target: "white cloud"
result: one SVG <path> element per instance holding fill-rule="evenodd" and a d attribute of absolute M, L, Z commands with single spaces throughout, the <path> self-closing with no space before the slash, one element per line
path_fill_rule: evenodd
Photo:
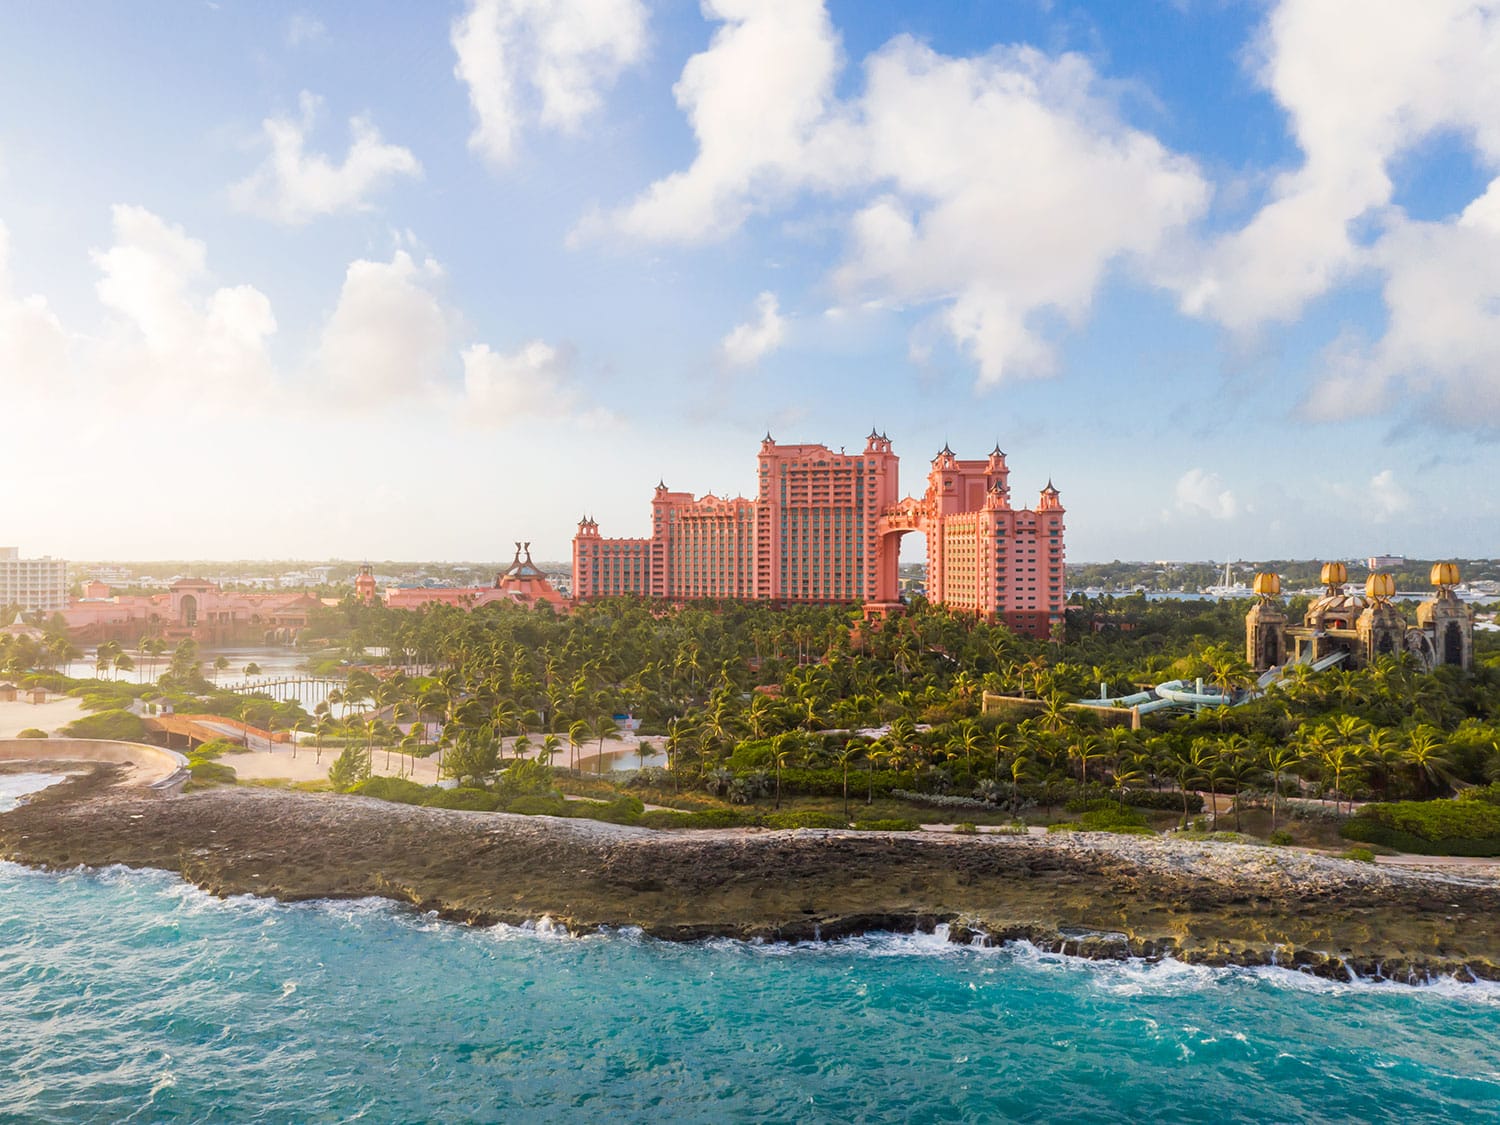
<path fill-rule="evenodd" d="M 142 207 L 118 205 L 112 208 L 114 241 L 108 249 L 91 254 L 101 274 L 95 292 L 110 316 L 110 324 L 98 347 L 95 363 L 128 388 L 187 391 L 202 399 L 227 401 L 244 394 L 265 391 L 274 379 L 267 346 L 277 327 L 268 298 L 249 285 L 209 289 L 205 245 Z"/>
<path fill-rule="evenodd" d="M 1381 339 L 1367 346 L 1353 341 L 1330 358 L 1323 378 L 1309 398 L 1309 410 L 1318 418 L 1342 418 L 1378 412 L 1399 404 L 1449 426 L 1487 428 L 1500 427 L 1500 178 L 1453 222 L 1424 223 L 1395 220 L 1371 253 L 1384 275 L 1383 294 L 1388 320 Z"/>
<path fill-rule="evenodd" d="M 754 213 L 811 190 L 854 200 L 848 256 L 834 280 L 847 301 L 933 308 L 947 334 L 974 358 L 983 383 L 1050 371 L 1051 345 L 1037 322 L 1045 315 L 1083 318 L 1103 275 L 1118 262 L 1150 263 L 1207 206 L 1208 188 L 1194 164 L 1120 121 L 1091 65 L 1079 56 L 1052 57 L 1028 48 L 997 50 L 978 58 L 950 58 L 902 35 L 865 60 L 865 92 L 846 102 L 833 96 L 840 63 L 840 43 L 819 0 L 755 4 L 747 0 L 704 0 L 705 15 L 724 22 L 706 51 L 690 59 L 674 91 L 699 140 L 692 166 L 661 179 L 624 208 L 585 220 L 576 237 L 613 229 L 631 238 L 697 243 L 725 237 Z"/>
<path fill-rule="evenodd" d="M 1271 199 L 1245 228 L 1220 240 L 1198 278 L 1184 285 L 1184 307 L 1237 329 L 1295 317 L 1306 303 L 1369 262 L 1352 229 L 1356 221 L 1385 207 L 1392 199 L 1391 162 L 1436 132 L 1448 130 L 1466 137 L 1488 163 L 1500 160 L 1500 7 L 1492 0 L 1430 0 L 1414 5 L 1402 0 L 1281 0 L 1270 16 L 1261 47 L 1260 80 L 1285 109 L 1304 158 L 1301 166 L 1276 178 Z"/>
<path fill-rule="evenodd" d="M 289 47 L 296 48 L 307 44 L 325 41 L 328 37 L 327 29 L 323 22 L 314 15 L 299 12 L 292 15 L 288 21 L 285 38 Z"/>
<path fill-rule="evenodd" d="M 721 345 L 723 354 L 727 362 L 734 366 L 745 367 L 753 365 L 766 355 L 780 347 L 785 337 L 785 320 L 779 313 L 778 299 L 774 293 L 767 291 L 760 294 L 756 301 L 757 320 L 737 325 L 724 339 Z"/>
<path fill-rule="evenodd" d="M 1396 481 L 1394 471 L 1386 468 L 1373 476 L 1368 483 L 1365 494 L 1372 508 L 1375 519 L 1379 522 L 1387 521 L 1411 509 L 1411 498 Z"/>
<path fill-rule="evenodd" d="M 1223 481 L 1216 473 L 1208 472 L 1200 468 L 1193 468 L 1183 474 L 1176 483 L 1174 491 L 1176 512 L 1191 517 L 1205 516 L 1219 520 L 1233 519 L 1240 512 L 1240 504 L 1232 491 L 1224 487 Z"/>
<path fill-rule="evenodd" d="M 1304 161 L 1274 181 L 1270 199 L 1245 227 L 1217 241 L 1198 273 L 1181 284 L 1183 308 L 1240 331 L 1299 317 L 1308 302 L 1358 274 L 1379 278 L 1388 317 L 1383 334 L 1373 342 L 1341 337 L 1325 356 L 1325 369 L 1306 406 L 1315 417 L 1339 418 L 1411 407 L 1447 424 L 1481 428 L 1500 427 L 1500 178 L 1456 216 L 1436 221 L 1412 221 L 1396 203 L 1391 166 L 1439 133 L 1463 139 L 1480 167 L 1500 173 L 1500 5 L 1496 0 L 1433 0 L 1415 5 L 1396 0 L 1281 0 L 1269 18 L 1262 48 L 1261 80 L 1286 110 Z"/>
<path fill-rule="evenodd" d="M 68 341 L 64 329 L 44 298 L 36 295 L 20 297 L 13 294 L 9 273 L 9 232 L 4 223 L 0 221 L 0 387 L 10 393 L 29 386 L 54 386 L 67 377 Z"/>
<path fill-rule="evenodd" d="M 530 418 L 566 416 L 578 410 L 578 393 L 573 385 L 573 354 L 570 348 L 559 348 L 540 340 L 532 340 L 512 354 L 497 353 L 482 343 L 468 347 L 462 352 L 465 411 L 474 419 L 498 425 L 508 425 Z"/>
<path fill-rule="evenodd" d="M 450 39 L 457 58 L 454 74 L 465 84 L 477 122 L 469 141 L 470 147 L 495 165 L 510 160 L 521 131 L 533 119 L 544 126 L 570 132 L 601 105 L 600 88 L 612 84 L 623 70 L 639 60 L 645 51 L 647 15 L 641 0 L 472 0 L 468 11 L 453 23 Z"/>
<path fill-rule="evenodd" d="M 376 127 L 363 116 L 350 119 L 351 144 L 341 164 L 335 164 L 324 154 L 306 151 L 307 138 L 315 124 L 322 102 L 313 94 L 302 92 L 300 120 L 268 117 L 261 126 L 270 150 L 264 162 L 250 176 L 230 187 L 230 199 L 237 208 L 283 224 L 300 225 L 318 216 L 370 208 L 366 196 L 396 176 L 421 176 L 422 168 L 413 154 L 406 148 L 385 143 Z"/>
<path fill-rule="evenodd" d="M 638 200 L 600 222 L 633 237 L 650 240 L 692 242 L 723 237 L 738 227 L 753 210 L 811 182 L 842 177 L 837 154 L 837 132 L 832 128 L 833 84 L 841 61 L 838 37 L 818 0 L 778 0 L 772 4 L 749 0 L 703 0 L 704 17 L 723 22 L 707 50 L 690 58 L 673 90 L 677 102 L 692 124 L 699 150 L 691 166 L 654 183 Z"/>
<path fill-rule="evenodd" d="M 336 307 L 325 325 L 314 362 L 315 369 L 340 399 L 353 408 L 376 409 L 395 399 L 438 387 L 449 354 L 450 315 L 433 291 L 444 275 L 439 264 L 429 258 L 419 262 L 405 251 L 397 251 L 389 263 L 359 259 L 348 266 Z"/>

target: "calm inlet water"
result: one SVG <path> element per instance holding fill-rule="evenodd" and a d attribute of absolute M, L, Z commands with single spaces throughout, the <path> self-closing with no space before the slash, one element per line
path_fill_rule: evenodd
<path fill-rule="evenodd" d="M 674 946 L 625 933 L 578 939 L 526 928 L 465 929 L 374 902 L 283 905 L 247 898 L 218 901 L 166 874 L 120 870 L 50 874 L 0 863 L 0 1119 L 23 1121 L 317 1121 L 686 1120 L 719 1121 L 987 1120 L 1480 1121 L 1500 1116 L 1500 992 L 1490 987 L 1333 985 L 1286 973 L 1189 969 L 1181 965 L 1089 964 L 1017 946 L 994 950 L 952 946 L 935 937 L 873 937 L 816 947 L 758 946 L 726 941 Z"/>

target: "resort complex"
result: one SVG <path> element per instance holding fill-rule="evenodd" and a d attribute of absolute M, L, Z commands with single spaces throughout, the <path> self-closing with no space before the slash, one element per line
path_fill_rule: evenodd
<path fill-rule="evenodd" d="M 1326 591 L 1310 603 L 1300 625 L 1291 624 L 1277 599 L 1281 583 L 1275 573 L 1256 574 L 1253 587 L 1258 600 L 1246 617 L 1246 661 L 1259 672 L 1289 663 L 1341 663 L 1348 668 L 1366 668 L 1382 656 L 1410 655 L 1425 671 L 1444 664 L 1469 670 L 1473 656 L 1474 611 L 1458 598 L 1454 590 L 1460 579 L 1457 565 L 1441 561 L 1430 569 L 1434 595 L 1417 606 L 1415 625 L 1409 622 L 1393 599 L 1397 591 L 1391 574 L 1373 573 L 1366 580 L 1364 597 L 1346 591 L 1347 569 L 1344 563 L 1330 561 L 1321 569 Z"/>
<path fill-rule="evenodd" d="M 516 541 L 513 564 L 498 574 L 491 585 L 467 587 L 390 587 L 377 596 L 378 584 L 369 565 L 363 565 L 355 582 L 356 595 L 363 604 L 373 604 L 378 599 L 388 608 L 414 610 L 433 605 L 445 605 L 470 610 L 493 604 L 509 604 L 531 609 L 545 605 L 564 613 L 572 602 L 553 586 L 543 571 L 533 563 L 529 542 Z"/>
<path fill-rule="evenodd" d="M 1064 617 L 1064 512 L 1058 491 L 1048 482 L 1034 508 L 1013 508 L 1006 455 L 997 446 L 986 459 L 960 460 L 946 445 L 932 460 L 922 496 L 900 498 L 898 458 L 887 435 L 871 431 L 860 454 L 835 453 L 822 444 L 779 445 L 768 433 L 760 445 L 756 499 L 676 492 L 659 482 L 652 499 L 651 535 L 637 538 L 604 538 L 595 519 L 583 517 L 573 544 L 573 595 L 580 600 L 629 594 L 673 601 L 728 598 L 790 603 L 858 603 L 872 616 L 882 617 L 901 610 L 898 577 L 901 538 L 918 531 L 926 538 L 928 601 L 1039 637 L 1048 636 Z"/>

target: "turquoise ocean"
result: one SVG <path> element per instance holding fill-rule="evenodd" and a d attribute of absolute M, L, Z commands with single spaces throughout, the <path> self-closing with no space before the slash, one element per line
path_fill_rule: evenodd
<path fill-rule="evenodd" d="M 546 927 L 464 928 L 378 901 L 284 904 L 248 897 L 218 900 L 165 873 L 112 869 L 47 873 L 0 862 L 0 1122 L 584 1121 L 1500 1121 L 1500 988 L 1490 985 L 1325 982 L 1282 970 L 1214 970 L 1173 963 L 1090 963 L 1018 945 L 990 949 L 952 945 L 940 935 L 877 935 L 820 945 L 668 944 L 625 931 L 571 938 Z"/>

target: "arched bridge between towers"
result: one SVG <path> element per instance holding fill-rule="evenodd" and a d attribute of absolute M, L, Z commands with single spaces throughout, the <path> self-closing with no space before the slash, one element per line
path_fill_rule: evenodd
<path fill-rule="evenodd" d="M 897 504 L 884 510 L 876 521 L 877 549 L 876 563 L 877 595 L 870 608 L 900 607 L 899 567 L 901 538 L 914 531 L 927 535 L 930 524 L 930 508 L 924 500 L 908 497 Z"/>

